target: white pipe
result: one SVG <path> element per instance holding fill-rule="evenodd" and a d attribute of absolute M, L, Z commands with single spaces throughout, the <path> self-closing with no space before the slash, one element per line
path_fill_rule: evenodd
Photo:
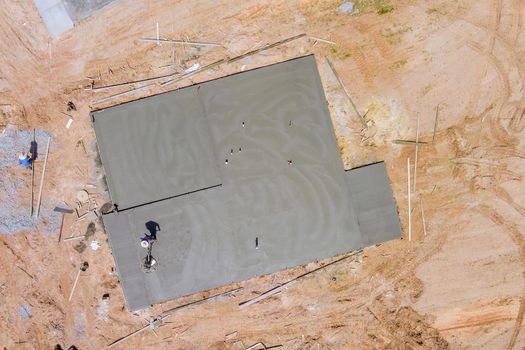
<path fill-rule="evenodd" d="M 408 185 L 407 190 L 408 188 L 408 239 L 410 242 L 412 237 L 411 230 L 411 199 L 410 172 L 410 158 L 407 158 L 407 166 L 408 178 L 407 176 Z"/>
<path fill-rule="evenodd" d="M 415 152 L 414 171 L 414 187 L 413 191 L 416 192 L 416 181 L 417 165 L 418 155 L 419 135 L 419 130 L 420 118 L 420 114 L 418 113 L 417 121 L 416 134 L 416 141 Z"/>
<path fill-rule="evenodd" d="M 424 236 L 426 236 L 427 235 L 426 226 L 425 218 L 424 213 L 424 208 L 422 195 L 421 194 L 419 195 L 420 207 L 421 213 L 423 226 Z"/>
<path fill-rule="evenodd" d="M 40 186 L 38 199 L 37 204 L 36 214 L 36 218 L 38 218 L 40 209 L 41 199 L 42 192 L 44 183 L 44 180 L 47 162 L 51 137 L 50 138 L 49 136 L 46 150 L 46 154 L 44 162 L 43 169 L 42 173 Z"/>

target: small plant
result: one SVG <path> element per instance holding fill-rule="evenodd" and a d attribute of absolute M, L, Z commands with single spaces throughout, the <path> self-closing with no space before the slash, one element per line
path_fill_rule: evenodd
<path fill-rule="evenodd" d="M 374 9 L 378 15 L 383 15 L 394 11 L 394 7 L 389 0 L 357 0 L 353 3 L 357 13 L 364 13 L 368 9 Z"/>
<path fill-rule="evenodd" d="M 395 9 L 394 8 L 392 5 L 388 4 L 381 4 L 376 7 L 377 13 L 379 15 L 383 15 L 391 12 Z"/>
<path fill-rule="evenodd" d="M 333 45 L 330 49 L 331 53 L 338 58 L 342 60 L 349 58 L 352 56 L 351 52 L 345 48 L 338 48 L 334 46 Z"/>
<path fill-rule="evenodd" d="M 407 60 L 405 59 L 401 60 L 399 60 L 393 63 L 390 67 L 392 69 L 397 69 L 401 68 L 405 65 L 407 64 Z"/>

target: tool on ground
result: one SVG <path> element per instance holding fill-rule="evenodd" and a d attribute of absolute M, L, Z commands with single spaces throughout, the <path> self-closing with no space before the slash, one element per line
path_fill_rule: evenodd
<path fill-rule="evenodd" d="M 58 242 L 60 242 L 63 229 L 64 219 L 65 214 L 70 214 L 74 212 L 74 210 L 65 208 L 56 207 L 52 210 L 56 212 L 62 213 L 61 223 L 59 231 L 58 240 Z"/>
<path fill-rule="evenodd" d="M 76 276 L 76 278 L 71 291 L 70 294 L 68 301 L 71 301 L 73 295 L 77 285 L 80 275 L 81 272 L 85 272 L 89 266 L 88 262 L 83 262 L 81 265 L 79 270 Z"/>

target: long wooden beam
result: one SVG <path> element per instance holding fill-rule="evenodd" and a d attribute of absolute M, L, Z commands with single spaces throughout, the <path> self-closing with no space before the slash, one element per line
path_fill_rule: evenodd
<path fill-rule="evenodd" d="M 39 194 L 37 202 L 36 214 L 36 218 L 38 218 L 40 210 L 42 192 L 44 184 L 46 167 L 47 163 L 48 156 L 50 143 L 51 141 L 51 137 L 49 137 L 46 149 L 46 153 L 42 172 Z"/>
<path fill-rule="evenodd" d="M 364 118 L 359 112 L 350 94 L 343 83 L 334 67 L 329 59 L 326 59 L 327 62 L 337 80 L 339 84 L 342 88 L 344 92 L 351 104 L 355 112 L 359 118 L 364 128 L 365 126 L 366 128 L 366 122 Z"/>

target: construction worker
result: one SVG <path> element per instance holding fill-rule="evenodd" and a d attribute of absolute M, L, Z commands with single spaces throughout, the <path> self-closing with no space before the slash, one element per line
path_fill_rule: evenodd
<path fill-rule="evenodd" d="M 145 236 L 141 239 L 141 245 L 146 248 L 147 248 L 151 245 L 156 242 L 156 238 L 155 236 L 150 234 L 151 235 L 145 234 Z M 147 242 L 147 244 L 143 243 L 142 242 Z"/>
<path fill-rule="evenodd" d="M 27 152 L 23 152 L 19 154 L 19 158 L 18 163 L 24 166 L 25 166 L 26 169 L 30 169 L 32 166 L 32 158 Z"/>

